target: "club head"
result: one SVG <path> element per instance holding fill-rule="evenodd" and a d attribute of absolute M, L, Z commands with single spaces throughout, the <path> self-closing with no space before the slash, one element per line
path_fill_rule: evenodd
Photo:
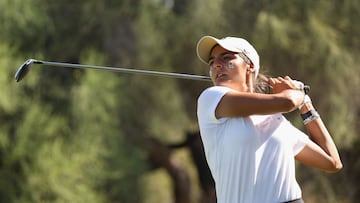
<path fill-rule="evenodd" d="M 304 88 L 304 92 L 305 94 L 309 94 L 310 90 L 310 86 L 309 85 L 305 85 Z"/>
<path fill-rule="evenodd" d="M 31 66 L 36 60 L 32 59 L 29 59 L 23 63 L 19 68 L 15 74 L 15 78 L 16 82 L 18 82 L 23 79 L 28 72 Z"/>

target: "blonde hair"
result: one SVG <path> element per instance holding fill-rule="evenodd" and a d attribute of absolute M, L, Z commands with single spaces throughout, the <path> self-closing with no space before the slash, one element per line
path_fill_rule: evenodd
<path fill-rule="evenodd" d="M 271 92 L 271 87 L 269 85 L 269 76 L 263 73 L 259 73 L 255 81 L 254 88 L 254 92 L 259 93 L 270 94 Z"/>

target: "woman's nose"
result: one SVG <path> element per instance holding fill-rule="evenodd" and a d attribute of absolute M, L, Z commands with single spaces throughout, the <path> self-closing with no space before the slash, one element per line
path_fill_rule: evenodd
<path fill-rule="evenodd" d="M 212 65 L 212 69 L 218 69 L 216 70 L 221 69 L 225 67 L 223 62 L 222 62 L 219 60 L 215 60 Z"/>

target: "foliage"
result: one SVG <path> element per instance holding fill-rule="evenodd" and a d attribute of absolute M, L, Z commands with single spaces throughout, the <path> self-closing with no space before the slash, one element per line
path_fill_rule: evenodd
<path fill-rule="evenodd" d="M 196 115 L 196 99 L 201 90 L 211 84 L 195 81 L 187 81 L 138 75 L 119 74 L 90 70 L 86 71 L 61 68 L 32 67 L 28 76 L 18 84 L 12 79 L 16 69 L 26 58 L 36 58 L 53 61 L 125 67 L 173 72 L 183 72 L 206 75 L 209 71 L 197 60 L 195 50 L 196 42 L 201 36 L 210 34 L 219 37 L 231 35 L 245 37 L 255 45 L 261 57 L 262 69 L 268 71 L 273 75 L 289 75 L 311 85 L 311 96 L 317 108 L 342 152 L 345 167 L 342 173 L 328 175 L 299 165 L 299 179 L 309 202 L 322 200 L 328 202 L 353 201 L 360 196 L 357 190 L 359 165 L 354 157 L 358 156 L 360 104 L 360 71 L 358 67 L 360 48 L 359 31 L 360 4 L 357 0 L 339 1 L 308 1 L 212 0 L 208 2 L 184 0 L 116 1 L 22 0 L 0 0 L 0 84 L 1 88 L 0 109 L 0 202 L 147 202 L 141 196 L 159 200 L 143 193 L 158 185 L 170 185 L 167 175 L 157 175 L 155 180 L 140 181 L 152 168 L 144 139 L 154 138 L 165 144 L 183 140 L 187 131 L 197 130 Z M 298 124 L 296 117 L 288 116 Z M 334 183 L 345 182 L 341 187 Z"/>

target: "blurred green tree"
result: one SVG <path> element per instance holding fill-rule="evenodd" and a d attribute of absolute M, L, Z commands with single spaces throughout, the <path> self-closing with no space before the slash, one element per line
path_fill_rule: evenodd
<path fill-rule="evenodd" d="M 144 194 L 145 188 L 154 188 L 166 182 L 166 175 L 171 181 L 171 198 L 178 202 L 201 202 L 201 191 L 196 191 L 197 177 L 192 165 L 178 159 L 168 147 L 168 143 L 179 143 L 186 139 L 186 131 L 197 131 L 196 114 L 196 99 L 200 91 L 211 84 L 205 82 L 177 80 L 166 78 L 55 68 L 32 68 L 30 74 L 19 84 L 15 84 L 13 77 L 15 70 L 26 58 L 38 58 L 55 61 L 136 68 L 175 72 L 183 72 L 207 75 L 209 70 L 197 60 L 195 50 L 196 42 L 201 36 L 210 34 L 219 37 L 232 35 L 248 38 L 260 52 L 262 68 L 272 75 L 288 75 L 311 85 L 311 97 L 341 149 L 345 168 L 342 172 L 330 175 L 299 165 L 299 179 L 304 190 L 305 199 L 309 202 L 320 202 L 355 201 L 360 195 L 357 185 L 359 180 L 358 154 L 360 122 L 360 96 L 359 91 L 360 71 L 358 67 L 360 47 L 359 32 L 360 3 L 356 0 L 340 1 L 289 1 L 212 0 L 206 3 L 202 1 L 176 0 L 71 1 L 39 0 L 28 1 L 12 0 L 0 0 L 0 64 L 1 68 L 0 81 L 1 90 L 0 101 L 0 202 L 141 202 L 148 203 L 168 201 L 150 196 L 167 196 L 159 194 Z M 143 185 L 141 180 L 148 171 L 159 168 L 165 169 L 165 175 Z M 297 113 L 286 115 L 301 128 L 301 123 Z"/>

